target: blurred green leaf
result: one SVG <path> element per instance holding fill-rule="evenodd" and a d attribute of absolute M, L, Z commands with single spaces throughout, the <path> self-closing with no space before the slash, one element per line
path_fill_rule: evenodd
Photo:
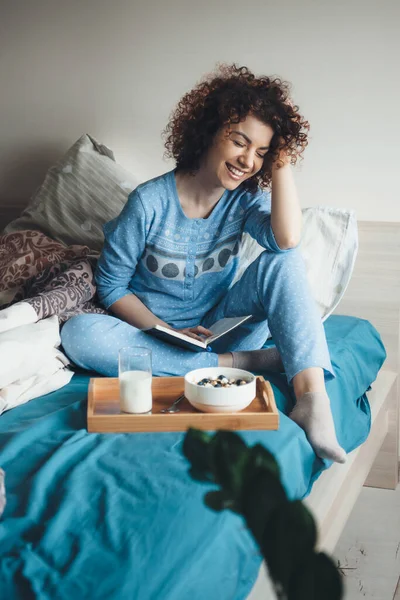
<path fill-rule="evenodd" d="M 215 435 L 210 444 L 210 453 L 211 465 L 216 483 L 220 484 L 222 488 L 228 491 L 235 497 L 240 491 L 243 481 L 243 468 L 246 461 L 247 447 L 243 440 L 235 432 L 219 430 Z"/>
<path fill-rule="evenodd" d="M 260 444 L 258 443 L 249 449 L 250 455 L 249 459 L 254 466 L 255 467 L 263 467 L 267 470 L 271 472 L 276 478 L 280 479 L 280 471 L 279 466 L 273 454 L 266 449 Z"/>
<path fill-rule="evenodd" d="M 284 503 L 287 503 L 286 494 L 281 482 L 268 470 L 261 466 L 256 467 L 252 464 L 248 466 L 250 472 L 246 478 L 246 483 L 241 498 L 241 509 L 248 526 L 261 548 L 265 529 L 268 521 L 275 510 Z"/>
<path fill-rule="evenodd" d="M 338 600 L 342 598 L 344 593 L 342 580 L 339 572 L 332 560 L 325 553 L 313 553 L 303 565 L 299 567 L 290 582 L 288 590 L 288 596 L 289 600 Z"/>
<path fill-rule="evenodd" d="M 233 501 L 230 495 L 222 491 L 210 491 L 205 496 L 205 502 L 208 507 L 216 511 L 220 511 L 224 509 L 231 508 Z"/>
<path fill-rule="evenodd" d="M 315 565 L 314 570 L 316 581 L 316 591 L 315 598 L 321 598 L 323 595 L 326 600 L 336 600 L 343 597 L 344 592 L 342 579 L 337 567 L 331 558 L 324 553 L 319 553 L 314 556 Z"/>
<path fill-rule="evenodd" d="M 212 472 L 206 472 L 203 470 L 199 470 L 192 466 L 189 470 L 189 474 L 191 478 L 197 481 L 204 483 L 214 483 L 214 479 L 212 474 L 210 473 Z"/>
<path fill-rule="evenodd" d="M 280 479 L 279 466 L 273 455 L 259 443 L 249 448 L 237 433 L 220 430 L 212 437 L 205 432 L 189 428 L 183 443 L 184 454 L 191 464 L 190 475 L 199 481 L 217 483 L 221 489 L 208 492 L 205 496 L 205 504 L 214 511 L 221 511 L 226 508 L 243 515 L 247 525 L 260 547 L 266 561 L 278 598 L 282 600 L 340 600 L 343 596 L 343 588 L 340 575 L 333 562 L 326 554 L 314 552 L 317 534 L 314 519 L 306 507 L 299 501 L 289 501 Z"/>
<path fill-rule="evenodd" d="M 308 509 L 299 501 L 283 503 L 274 510 L 265 527 L 261 549 L 266 559 L 271 577 L 276 581 L 280 581 L 287 591 L 291 579 L 297 568 L 301 568 L 302 563 L 306 563 L 314 551 L 317 535 L 315 523 Z"/>
<path fill-rule="evenodd" d="M 189 428 L 183 442 L 183 452 L 185 456 L 189 461 L 198 479 L 204 481 L 208 481 L 213 480 L 211 469 L 209 445 L 210 444 L 211 436 L 205 432 L 193 428 Z"/>

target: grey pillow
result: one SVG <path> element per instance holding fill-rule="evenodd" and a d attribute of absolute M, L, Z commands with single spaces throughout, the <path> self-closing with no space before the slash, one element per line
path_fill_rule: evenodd
<path fill-rule="evenodd" d="M 96 251 L 100 251 L 103 243 L 103 235 L 102 226 L 120 213 L 131 191 L 141 182 L 124 168 L 116 163 L 112 151 L 86 133 L 77 141 L 57 163 L 48 170 L 44 181 L 20 216 L 5 227 L 4 234 L 27 229 L 33 229 L 41 231 L 50 237 L 66 244 L 84 244 Z"/>

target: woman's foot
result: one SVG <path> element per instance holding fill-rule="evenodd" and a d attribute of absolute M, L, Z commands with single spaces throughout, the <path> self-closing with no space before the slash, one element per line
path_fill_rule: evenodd
<path fill-rule="evenodd" d="M 313 367 L 302 371 L 293 378 L 294 389 L 297 401 L 295 406 L 289 416 L 294 421 L 305 431 L 308 440 L 315 452 L 319 457 L 342 463 L 346 461 L 346 453 L 337 441 L 330 403 L 325 387 L 323 368 Z M 284 368 L 279 354 L 275 346 L 266 349 L 238 352 L 230 352 L 219 356 L 219 366 L 239 368 L 251 371 L 270 371 L 283 372 Z"/>
<path fill-rule="evenodd" d="M 289 416 L 294 421 L 304 430 L 309 441 L 315 452 L 319 457 L 342 463 L 346 461 L 346 453 L 337 441 L 333 419 L 330 404 L 330 400 L 326 391 L 306 392 L 297 402 Z"/>
<path fill-rule="evenodd" d="M 296 399 L 296 404 L 289 416 L 305 431 L 306 435 L 316 454 L 320 457 L 342 463 L 346 461 L 346 454 L 337 441 L 329 397 L 326 391 L 324 373 L 323 369 L 319 367 L 311 367 L 299 372 L 294 376 L 292 381 Z"/>

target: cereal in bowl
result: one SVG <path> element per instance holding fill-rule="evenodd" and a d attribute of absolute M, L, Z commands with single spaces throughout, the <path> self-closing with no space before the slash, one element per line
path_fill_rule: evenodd
<path fill-rule="evenodd" d="M 206 377 L 197 382 L 197 385 L 205 387 L 212 387 L 219 388 L 221 387 L 226 388 L 230 387 L 235 386 L 245 385 L 250 382 L 244 379 L 240 378 L 239 379 L 233 378 L 228 379 L 225 375 L 220 375 L 215 378 Z"/>

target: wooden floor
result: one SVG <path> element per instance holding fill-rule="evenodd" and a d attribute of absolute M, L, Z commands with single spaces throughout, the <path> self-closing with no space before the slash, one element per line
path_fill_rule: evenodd
<path fill-rule="evenodd" d="M 343 574 L 346 588 L 345 600 L 400 600 L 400 484 L 395 491 L 370 488 L 363 489 L 335 549 L 334 555 Z"/>

